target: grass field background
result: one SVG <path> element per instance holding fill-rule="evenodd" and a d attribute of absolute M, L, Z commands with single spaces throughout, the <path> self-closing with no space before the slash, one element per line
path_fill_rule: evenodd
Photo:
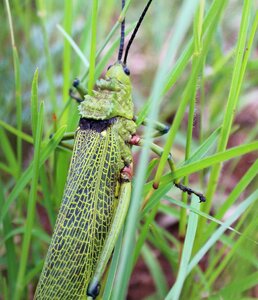
<path fill-rule="evenodd" d="M 258 179 L 258 33 L 258 6 L 256 1 L 218 0 L 210 1 L 198 0 L 173 1 L 165 0 L 153 2 L 129 54 L 128 64 L 131 74 L 135 107 L 140 123 L 146 116 L 151 120 L 158 120 L 170 126 L 168 134 L 155 141 L 165 150 L 160 160 L 150 152 L 148 145 L 142 149 L 133 149 L 135 165 L 135 177 L 131 204 L 124 230 L 116 246 L 104 292 L 104 299 L 240 299 L 258 299 L 258 217 Z M 5 0 L 0 3 L 1 31 L 0 70 L 1 74 L 0 145 L 0 299 L 32 299 L 48 247 L 65 184 L 71 153 L 58 145 L 63 135 L 76 129 L 79 118 L 77 104 L 69 98 L 68 92 L 75 77 L 81 79 L 84 85 L 92 88 L 95 82 L 116 59 L 119 39 L 119 16 L 121 12 L 121 2 L 112 0 L 86 1 Z M 144 1 L 127 1 L 126 20 L 127 40 L 144 7 Z M 187 184 L 206 195 L 208 201 L 200 204 L 197 197 L 182 196 L 172 183 L 174 178 L 180 178 Z M 160 181 L 160 188 L 153 193 L 145 207 L 141 208 L 144 197 L 150 192 L 154 178 Z M 172 175 L 166 165 L 166 157 L 171 152 L 178 169 Z M 151 126 L 139 127 L 139 132 L 151 141 Z"/>

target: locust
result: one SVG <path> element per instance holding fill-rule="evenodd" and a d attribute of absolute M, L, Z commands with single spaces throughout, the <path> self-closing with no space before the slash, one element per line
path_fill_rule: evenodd
<path fill-rule="evenodd" d="M 100 286 L 100 282 L 112 253 L 119 234 L 124 223 L 130 202 L 132 183 L 132 173 L 133 159 L 131 149 L 132 145 L 140 146 L 145 142 L 136 133 L 136 127 L 129 68 L 127 66 L 127 58 L 129 50 L 144 17 L 152 1 L 149 0 L 136 26 L 128 43 L 123 59 L 125 19 L 121 24 L 121 35 L 117 61 L 107 69 L 104 79 L 99 79 L 94 90 L 90 96 L 77 79 L 73 84 L 80 96 L 75 96 L 71 90 L 70 94 L 79 104 L 80 122 L 74 138 L 74 147 L 61 206 L 43 268 L 36 290 L 34 299 L 38 300 L 57 299 L 94 299 L 98 297 Z M 205 201 L 205 196 L 185 186 L 177 180 L 173 183 L 184 192 L 197 194 L 201 201 Z M 166 133 L 168 128 L 158 123 L 156 127 L 162 134 Z M 157 154 L 161 154 L 161 149 L 154 144 L 150 148 Z M 167 161 L 174 172 L 174 164 L 170 156 Z M 122 9 L 125 4 L 122 0 Z"/>

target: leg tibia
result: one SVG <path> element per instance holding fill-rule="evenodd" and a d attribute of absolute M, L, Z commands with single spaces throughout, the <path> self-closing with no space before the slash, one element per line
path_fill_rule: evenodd
<path fill-rule="evenodd" d="M 169 131 L 169 126 L 166 125 L 162 123 L 156 121 L 155 123 L 154 121 L 153 128 L 158 131 L 154 134 L 153 138 L 154 137 L 158 137 L 161 136 L 165 134 Z M 149 126 L 147 125 L 151 122 L 147 119 L 145 119 L 142 123 L 143 126 Z M 134 118 L 135 122 L 137 120 L 137 116 L 135 116 Z"/>
<path fill-rule="evenodd" d="M 197 192 L 194 190 L 188 187 L 183 185 L 179 180 L 180 179 L 175 179 L 173 182 L 177 188 L 178 188 L 183 192 L 185 192 L 189 194 L 189 195 L 194 194 L 199 197 L 200 201 L 201 202 L 205 202 L 206 198 L 205 197 L 202 193 Z M 163 152 L 163 149 L 157 145 L 153 143 L 150 146 L 151 150 L 159 156 L 161 156 Z M 170 153 L 167 159 L 170 169 L 172 173 L 175 172 L 176 168 L 171 154 Z M 132 142 L 133 145 L 141 146 L 144 144 L 144 140 L 142 139 L 138 136 L 134 136 L 133 139 L 133 141 L 137 141 L 137 144 L 136 142 Z M 159 182 L 154 182 L 153 184 L 153 188 L 156 189 L 158 188 L 159 184 Z"/>

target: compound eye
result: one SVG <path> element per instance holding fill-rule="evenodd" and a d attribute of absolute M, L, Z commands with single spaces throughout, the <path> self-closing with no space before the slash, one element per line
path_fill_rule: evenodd
<path fill-rule="evenodd" d="M 130 70 L 126 67 L 123 68 L 125 74 L 129 76 L 130 74 Z"/>
<path fill-rule="evenodd" d="M 111 65 L 109 65 L 107 69 L 108 70 L 113 66 Z"/>

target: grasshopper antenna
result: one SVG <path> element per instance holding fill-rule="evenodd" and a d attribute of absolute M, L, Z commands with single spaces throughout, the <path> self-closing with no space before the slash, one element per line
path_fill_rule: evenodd
<path fill-rule="evenodd" d="M 125 16 L 123 20 L 121 23 L 121 34 L 120 43 L 118 55 L 118 61 L 121 61 L 123 53 L 124 45 L 125 28 Z M 122 11 L 125 5 L 125 0 L 122 0 Z"/>
<path fill-rule="evenodd" d="M 128 43 L 125 53 L 123 64 L 126 65 L 128 53 L 129 53 L 129 50 L 134 39 L 142 22 L 147 11 L 152 1 L 153 0 L 149 0 L 142 13 L 134 30 Z"/>

